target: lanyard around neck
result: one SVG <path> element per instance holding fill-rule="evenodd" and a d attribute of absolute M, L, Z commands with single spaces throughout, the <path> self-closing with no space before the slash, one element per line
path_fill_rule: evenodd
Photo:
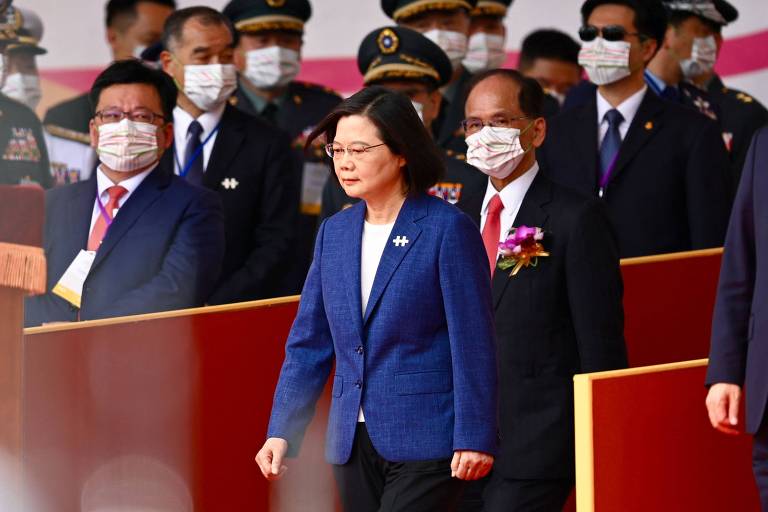
<path fill-rule="evenodd" d="M 178 151 L 174 151 L 175 160 L 180 177 L 185 177 L 198 157 L 201 155 L 205 146 L 219 130 L 221 123 L 220 121 L 216 126 L 196 150 L 183 168 L 178 157 Z"/>

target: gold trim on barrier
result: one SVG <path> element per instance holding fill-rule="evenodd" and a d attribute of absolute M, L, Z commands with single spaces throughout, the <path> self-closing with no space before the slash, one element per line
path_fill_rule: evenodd
<path fill-rule="evenodd" d="M 472 8 L 471 4 L 464 0 L 446 0 L 442 1 L 430 0 L 418 0 L 398 9 L 394 11 L 392 18 L 396 21 L 400 21 L 425 11 L 434 10 L 450 10 L 460 8 L 466 8 L 469 12 Z"/>
<path fill-rule="evenodd" d="M 573 379 L 574 383 L 574 414 L 576 469 L 576 504 L 578 512 L 594 512 L 595 508 L 594 489 L 594 437 L 592 408 L 593 404 L 592 383 L 597 380 L 626 377 L 706 366 L 709 359 L 701 359 L 688 361 L 609 371 L 575 375 Z"/>
<path fill-rule="evenodd" d="M 214 306 L 210 306 L 163 312 L 110 318 L 77 322 L 53 324 L 48 326 L 26 328 L 23 334 L 28 335 L 41 334 L 71 329 L 78 329 L 105 326 L 123 323 L 131 323 L 162 319 L 173 318 L 192 315 L 209 314 L 249 309 L 266 308 L 299 301 L 300 295 L 293 296 Z"/>
<path fill-rule="evenodd" d="M 624 266 L 675 260 L 699 257 L 705 257 L 720 254 L 724 251 L 722 247 L 720 248 L 715 248 L 681 252 L 655 255 L 629 258 L 625 258 L 621 260 L 621 265 Z"/>

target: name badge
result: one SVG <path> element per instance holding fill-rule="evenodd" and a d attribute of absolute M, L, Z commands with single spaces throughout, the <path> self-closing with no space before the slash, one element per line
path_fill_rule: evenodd
<path fill-rule="evenodd" d="M 303 172 L 301 200 L 301 210 L 303 214 L 317 215 L 320 213 L 322 192 L 329 175 L 329 171 L 326 164 L 318 162 L 305 162 Z"/>
<path fill-rule="evenodd" d="M 96 251 L 89 251 L 81 250 L 67 269 L 53 289 L 53 293 L 79 308 L 81 307 L 81 302 L 83 286 L 93 264 L 96 255 Z"/>

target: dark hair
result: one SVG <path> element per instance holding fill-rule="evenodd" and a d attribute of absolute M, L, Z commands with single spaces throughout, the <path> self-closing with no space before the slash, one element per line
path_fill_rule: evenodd
<path fill-rule="evenodd" d="M 409 195 L 424 192 L 436 183 L 444 173 L 444 162 L 434 141 L 417 114 L 409 98 L 401 93 L 393 91 L 381 86 L 372 86 L 365 88 L 343 101 L 319 123 L 308 137 L 305 148 L 310 149 L 314 140 L 323 135 L 326 141 L 334 141 L 339 120 L 352 115 L 358 115 L 368 118 L 376 127 L 382 140 L 393 153 L 405 158 L 406 164 L 403 169 L 404 179 Z M 329 164 L 333 171 L 333 162 Z"/>
<path fill-rule="evenodd" d="M 109 0 L 106 7 L 105 23 L 107 27 L 112 27 L 118 18 L 124 17 L 132 23 L 138 15 L 137 10 L 138 4 L 142 2 L 153 3 L 176 9 L 176 4 L 175 0 Z"/>
<path fill-rule="evenodd" d="M 233 46 L 235 44 L 236 32 L 230 20 L 220 12 L 212 8 L 204 6 L 196 6 L 175 11 L 165 22 L 162 39 L 163 47 L 170 51 L 174 42 L 179 42 L 182 38 L 184 26 L 189 20 L 194 19 L 201 24 L 205 26 L 215 26 L 222 25 L 226 26 L 232 36 L 233 42 Z"/>
<path fill-rule="evenodd" d="M 694 17 L 698 18 L 703 23 L 714 33 L 721 34 L 721 25 L 713 21 L 689 11 L 673 10 L 668 10 L 668 25 L 673 27 L 678 28 L 688 19 Z"/>
<path fill-rule="evenodd" d="M 492 77 L 497 76 L 510 80 L 519 86 L 518 101 L 522 112 L 527 116 L 533 118 L 542 117 L 544 104 L 545 95 L 541 86 L 537 80 L 526 77 L 516 70 L 508 69 L 491 69 L 475 74 L 468 84 L 466 98 L 480 82 Z"/>
<path fill-rule="evenodd" d="M 664 7 L 660 0 L 587 0 L 581 7 L 582 22 L 586 24 L 589 17 L 595 8 L 599 6 L 612 4 L 625 6 L 633 10 L 635 14 L 634 19 L 634 25 L 640 33 L 649 38 L 656 40 L 659 48 L 662 46 L 664 39 L 667 26 L 667 15 Z"/>
<path fill-rule="evenodd" d="M 93 111 L 96 110 L 102 91 L 110 86 L 125 84 L 146 84 L 155 88 L 160 98 L 164 117 L 166 122 L 172 121 L 178 91 L 171 77 L 162 71 L 151 69 L 134 59 L 128 59 L 115 62 L 99 74 L 93 84 L 89 93 L 89 98 Z"/>
<path fill-rule="evenodd" d="M 565 33 L 554 29 L 542 29 L 529 33 L 523 41 L 519 59 L 518 69 L 525 70 L 533 66 L 536 59 L 550 59 L 570 63 L 578 66 L 578 56 L 580 49 L 580 45 L 575 40 Z"/>

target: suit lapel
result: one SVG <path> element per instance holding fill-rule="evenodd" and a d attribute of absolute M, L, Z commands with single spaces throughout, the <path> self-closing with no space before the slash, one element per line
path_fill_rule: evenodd
<path fill-rule="evenodd" d="M 396 270 L 406 255 L 416 243 L 422 229 L 414 222 L 426 215 L 426 205 L 423 198 L 417 197 L 408 197 L 402 207 L 386 245 L 379 263 L 363 320 L 364 326 L 367 322 Z M 396 246 L 392 240 L 398 237 L 402 237 L 408 240 L 407 244 Z M 358 291 L 360 286 L 358 281 Z"/>
<path fill-rule="evenodd" d="M 361 285 L 361 241 L 364 221 L 366 210 L 365 203 L 361 201 L 350 208 L 354 213 L 350 218 L 348 225 L 344 227 L 344 243 L 340 245 L 345 248 L 351 248 L 351 253 L 345 256 L 345 260 L 348 255 L 351 264 L 343 265 L 346 291 L 352 314 L 353 321 L 360 337 L 362 340 L 362 314 Z"/>
<path fill-rule="evenodd" d="M 80 186 L 74 199 L 70 204 L 68 210 L 69 214 L 68 224 L 70 231 L 68 239 L 76 246 L 74 251 L 75 255 L 81 249 L 86 250 L 90 227 L 97 191 L 97 182 L 95 178 Z"/>
<path fill-rule="evenodd" d="M 92 269 L 96 268 L 108 255 L 111 251 L 141 216 L 161 195 L 163 190 L 170 182 L 171 176 L 163 166 L 159 166 L 151 172 L 131 195 L 115 217 L 103 241 L 96 254 Z"/>
<path fill-rule="evenodd" d="M 239 148 L 245 137 L 245 128 L 242 117 L 247 116 L 236 111 L 229 103 L 225 108 L 221 121 L 219 132 L 216 137 L 215 143 L 211 153 L 207 167 L 204 172 L 203 183 L 207 188 L 217 190 L 224 179 L 232 161 L 238 153 Z"/>
<path fill-rule="evenodd" d="M 659 114 L 663 111 L 663 100 L 659 99 L 650 89 L 648 89 L 632 122 L 619 151 L 618 159 L 611 179 L 615 179 L 628 165 L 636 155 L 658 131 L 660 126 Z"/>
<path fill-rule="evenodd" d="M 513 227 L 518 227 L 524 225 L 530 227 L 538 227 L 546 230 L 549 215 L 544 207 L 547 204 L 551 201 L 552 193 L 550 183 L 539 172 L 531 185 L 524 198 L 519 211 L 513 223 Z M 497 268 L 494 272 L 492 283 L 492 288 L 494 308 L 497 308 L 505 291 L 511 279 L 509 275 L 509 270 L 504 271 Z"/>

